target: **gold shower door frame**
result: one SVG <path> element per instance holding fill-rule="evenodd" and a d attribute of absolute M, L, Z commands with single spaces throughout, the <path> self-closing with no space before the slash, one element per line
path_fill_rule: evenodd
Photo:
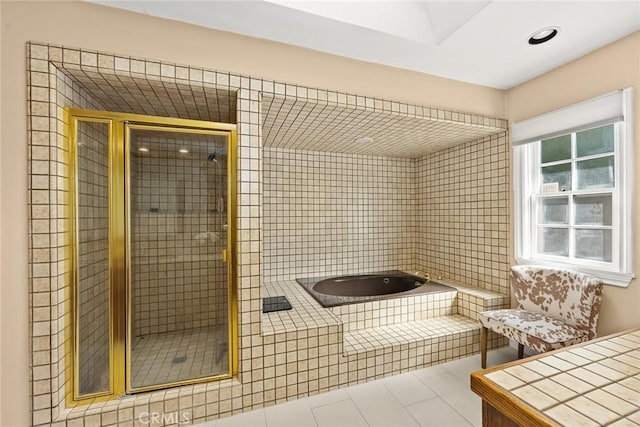
<path fill-rule="evenodd" d="M 238 374 L 238 340 L 236 268 L 237 166 L 237 133 L 235 124 L 221 123 L 143 115 L 76 109 L 65 109 L 66 121 L 69 125 L 68 132 L 70 177 L 69 194 L 70 242 L 66 246 L 70 252 L 71 266 L 67 298 L 70 302 L 70 315 L 65 316 L 66 330 L 71 332 L 71 339 L 66 340 L 66 358 L 65 369 L 67 378 L 66 399 L 69 407 L 117 398 L 127 393 L 134 393 L 230 378 Z M 227 137 L 227 225 L 227 246 L 220 255 L 227 266 L 228 298 L 228 362 L 229 370 L 226 374 L 136 388 L 131 388 L 131 346 L 132 342 L 131 325 L 132 309 L 131 305 L 130 216 L 130 178 L 129 133 L 131 129 L 138 129 L 214 135 Z M 109 390 L 90 394 L 79 395 L 79 305 L 78 290 L 79 254 L 78 225 L 78 170 L 77 139 L 78 122 L 107 123 L 109 130 L 108 140 L 109 252 L 109 350 L 110 361 Z"/>

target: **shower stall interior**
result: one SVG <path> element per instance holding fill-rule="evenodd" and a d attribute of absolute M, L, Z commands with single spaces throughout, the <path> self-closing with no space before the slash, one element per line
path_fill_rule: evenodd
<path fill-rule="evenodd" d="M 237 304 L 234 279 L 235 181 L 235 125 L 79 110 L 69 110 L 72 177 L 72 230 L 74 258 L 72 299 L 73 307 L 72 343 L 69 356 L 73 363 L 73 401 L 116 397 L 123 394 L 231 377 L 236 370 Z"/>

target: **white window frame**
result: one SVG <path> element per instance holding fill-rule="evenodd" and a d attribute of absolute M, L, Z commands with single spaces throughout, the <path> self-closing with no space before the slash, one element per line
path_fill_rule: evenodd
<path fill-rule="evenodd" d="M 562 117 L 576 117 L 565 115 L 572 107 L 560 110 L 561 115 L 552 113 L 534 119 L 536 128 L 523 137 L 525 133 L 514 128 L 517 137 L 527 140 L 519 145 L 514 144 L 513 155 L 515 259 L 520 264 L 533 264 L 572 269 L 593 275 L 612 285 L 626 287 L 635 276 L 633 272 L 633 184 L 634 174 L 633 151 L 633 90 L 629 88 L 622 91 L 622 108 L 624 120 L 614 123 L 614 168 L 615 188 L 612 193 L 613 212 L 612 225 L 612 262 L 585 260 L 545 254 L 537 254 L 537 239 L 538 197 L 567 195 L 571 200 L 575 185 L 575 136 L 572 134 L 572 192 L 540 193 L 540 141 L 552 137 L 547 133 L 542 132 L 538 138 L 531 137 L 544 128 L 545 119 L 550 118 L 553 126 L 562 126 Z M 552 136 L 566 135 L 582 130 L 606 125 L 596 120 L 562 132 L 556 131 Z M 594 194 L 604 193 L 610 191 L 605 189 L 593 189 Z M 572 201 L 569 203 L 569 215 L 573 215 Z M 570 233 L 570 246 L 574 243 Z"/>

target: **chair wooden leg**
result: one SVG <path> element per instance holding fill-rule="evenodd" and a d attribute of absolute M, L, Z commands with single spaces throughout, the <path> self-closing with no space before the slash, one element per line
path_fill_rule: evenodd
<path fill-rule="evenodd" d="M 524 345 L 522 344 L 518 344 L 518 359 L 522 359 L 524 354 Z"/>
<path fill-rule="evenodd" d="M 481 350 L 481 365 L 482 369 L 486 369 L 487 349 L 487 339 L 488 341 L 487 332 L 488 332 L 487 328 L 483 327 L 481 327 L 481 334 L 480 338 Z"/>

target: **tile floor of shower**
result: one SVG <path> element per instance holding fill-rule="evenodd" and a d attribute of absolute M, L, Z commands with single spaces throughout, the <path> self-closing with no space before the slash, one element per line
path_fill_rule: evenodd
<path fill-rule="evenodd" d="M 213 327 L 208 327 L 139 336 L 135 337 L 132 350 L 131 371 L 131 381 L 134 387 L 140 387 L 177 382 L 190 379 L 206 377 L 228 373 L 228 332 L 226 324 Z"/>
<path fill-rule="evenodd" d="M 477 354 L 446 363 L 308 397 L 200 424 L 201 427 L 296 427 L 317 426 L 321 427 L 354 426 L 407 427 L 412 426 L 457 427 L 482 426 L 481 399 L 470 390 L 470 373 L 480 370 L 480 358 Z M 488 351 L 488 365 L 493 366 L 517 359 L 516 350 L 508 346 Z"/>

